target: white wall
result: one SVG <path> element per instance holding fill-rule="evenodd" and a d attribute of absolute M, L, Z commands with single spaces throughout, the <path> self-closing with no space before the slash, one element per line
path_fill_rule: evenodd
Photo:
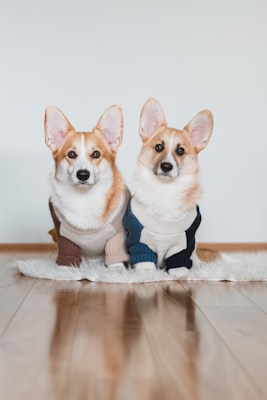
<path fill-rule="evenodd" d="M 125 118 L 125 136 L 119 155 L 119 165 L 130 185 L 140 142 L 137 132 L 140 109 L 148 97 L 156 97 L 163 106 L 169 125 L 181 128 L 200 110 L 208 108 L 213 112 L 215 121 L 214 134 L 208 147 L 200 156 L 204 194 L 201 204 L 203 222 L 198 237 L 199 241 L 266 241 L 267 223 L 266 205 L 267 201 L 266 166 L 267 132 L 266 126 L 267 104 L 267 0 L 225 0 L 220 2 L 209 0 L 43 0 L 2 0 L 0 19 L 1 56 L 0 107 L 1 135 L 0 158 L 0 242 L 50 242 L 48 231 L 52 225 L 47 205 L 49 190 L 48 177 L 53 165 L 51 156 L 44 143 L 43 122 L 44 109 L 48 105 L 58 105 L 78 130 L 90 130 L 107 107 L 115 103 L 123 106 Z"/>

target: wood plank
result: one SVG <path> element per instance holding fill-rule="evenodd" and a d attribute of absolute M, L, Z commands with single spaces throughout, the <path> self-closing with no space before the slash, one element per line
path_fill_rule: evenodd
<path fill-rule="evenodd" d="M 33 279 L 28 279 L 24 277 L 19 273 L 17 269 L 10 261 L 10 255 L 6 254 L 5 256 L 1 256 L 0 261 L 1 268 L 0 269 L 0 337 L 16 314 L 20 306 L 31 289 L 34 283 Z"/>
<path fill-rule="evenodd" d="M 6 265 L 7 261 L 10 260 L 11 257 L 9 252 L 2 252 L 4 253 L 0 253 L 0 275 L 1 273 L 2 268 Z"/>
<path fill-rule="evenodd" d="M 0 258 L 0 321 L 3 330 L 0 339 L 0 398 L 19 400 L 34 398 L 39 400 L 108 399 L 136 399 L 144 400 L 180 399 L 187 400 L 262 399 L 266 397 L 266 373 L 267 345 L 266 282 L 241 283 L 217 282 L 165 282 L 146 284 L 105 284 L 85 282 L 60 282 L 45 280 L 37 280 L 21 276 L 9 260 L 13 253 L 1 253 Z M 16 258 L 40 256 L 44 253 L 17 253 Z"/>
<path fill-rule="evenodd" d="M 66 383 L 66 372 L 69 366 L 72 341 L 67 341 L 63 352 L 58 350 L 57 342 L 59 321 L 70 318 L 73 322 L 78 308 L 78 300 L 81 282 L 57 282 L 42 280 L 35 280 L 35 284 L 0 339 L 0 354 L 1 398 L 5 399 L 24 400 L 32 398 L 37 398 L 41 400 L 54 399 L 64 399 L 61 395 L 62 388 Z M 64 311 L 57 310 L 56 302 L 58 297 L 62 297 L 62 301 L 66 302 Z M 72 338 L 76 328 L 75 324 L 63 333 L 68 338 Z"/>
<path fill-rule="evenodd" d="M 181 283 L 186 290 L 191 293 L 195 303 L 200 307 L 205 307 L 209 306 L 218 307 L 230 307 L 234 306 L 236 307 L 253 306 L 250 300 L 240 292 L 232 285 L 228 282 L 220 281 L 216 282 L 204 281 L 184 281 Z"/>
<path fill-rule="evenodd" d="M 245 370 L 241 368 L 238 362 L 229 351 L 216 332 L 211 326 L 200 310 L 196 307 L 190 292 L 185 291 L 176 281 L 162 284 L 154 284 L 149 288 L 150 296 L 143 297 L 137 285 L 135 288 L 137 303 L 144 320 L 144 324 L 160 377 L 162 389 L 166 398 L 175 399 L 179 398 L 188 399 L 218 400 L 227 398 L 234 399 L 262 399 L 260 392 L 256 387 Z M 146 313 L 142 312 L 142 308 L 146 308 Z M 141 292 L 145 292 L 141 285 Z M 151 292 L 154 285 L 154 294 Z"/>
<path fill-rule="evenodd" d="M 131 285 L 101 284 L 88 283 L 83 288 L 80 305 L 80 310 L 68 379 L 68 386 L 63 398 L 68 399 L 84 398 L 95 399 L 123 399 L 130 398 L 143 400 L 165 398 L 160 396 L 161 392 L 152 356 L 144 333 L 140 316 L 133 298 Z"/>
<path fill-rule="evenodd" d="M 250 282 L 232 282 L 232 285 L 236 288 L 254 304 L 262 310 L 267 314 L 267 282 L 253 282 L 253 284 Z"/>
<path fill-rule="evenodd" d="M 14 256 L 13 253 L 8 252 L 0 254 L 0 335 L 2 334 L 14 316 L 28 294 L 34 284 L 35 280 L 31 278 L 27 278 L 20 274 L 18 270 L 13 261 Z M 34 257 L 40 253 L 34 253 L 16 253 L 16 256 L 21 259 Z"/>
<path fill-rule="evenodd" d="M 249 375 L 251 380 L 255 383 L 256 387 L 260 390 L 262 398 L 267 398 L 266 375 L 267 343 L 267 316 L 255 307 L 223 307 L 219 308 L 215 307 L 207 307 L 201 310 L 213 325 L 224 342 L 242 367 Z"/>
<path fill-rule="evenodd" d="M 267 315 L 252 302 L 249 297 L 245 295 L 232 284 L 226 284 L 222 282 L 213 283 L 205 282 L 202 286 L 199 282 L 185 283 L 185 287 L 190 287 L 192 297 L 198 306 L 216 331 L 219 336 L 248 377 L 263 398 L 267 396 L 266 377 L 267 341 Z M 254 287 L 254 282 L 246 284 Z"/>

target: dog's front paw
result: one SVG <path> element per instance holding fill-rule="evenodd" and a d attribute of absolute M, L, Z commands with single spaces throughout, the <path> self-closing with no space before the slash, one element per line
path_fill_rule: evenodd
<path fill-rule="evenodd" d="M 114 273 L 125 273 L 125 270 L 126 268 L 124 263 L 121 262 L 119 263 L 112 264 L 107 266 L 109 272 L 110 271 Z"/>
<path fill-rule="evenodd" d="M 141 262 L 134 265 L 134 268 L 136 272 L 147 272 L 154 271 L 156 270 L 156 266 L 155 263 L 151 262 Z"/>
<path fill-rule="evenodd" d="M 180 280 L 184 280 L 188 277 L 189 271 L 189 269 L 185 267 L 178 267 L 176 268 L 172 268 L 168 270 L 169 275 L 174 279 Z"/>
<path fill-rule="evenodd" d="M 81 263 L 82 259 L 80 257 L 70 256 L 58 256 L 56 260 L 56 263 L 60 266 L 77 267 L 79 267 Z"/>

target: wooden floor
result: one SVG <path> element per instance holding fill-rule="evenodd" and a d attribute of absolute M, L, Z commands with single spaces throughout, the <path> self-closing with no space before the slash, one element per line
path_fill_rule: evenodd
<path fill-rule="evenodd" d="M 204 282 L 132 284 L 99 284 L 87 282 L 60 282 L 27 278 L 19 274 L 11 260 L 15 258 L 40 257 L 40 254 L 15 253 L 1 252 L 0 260 L 0 400 L 111 400 L 115 399 L 128 400 L 254 400 L 267 398 L 267 283 L 220 283 Z"/>

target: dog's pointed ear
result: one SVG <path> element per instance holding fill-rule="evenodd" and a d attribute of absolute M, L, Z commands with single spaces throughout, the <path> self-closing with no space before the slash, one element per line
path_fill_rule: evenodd
<path fill-rule="evenodd" d="M 63 113 L 56 107 L 51 106 L 46 108 L 45 113 L 45 118 L 44 122 L 45 130 L 45 140 L 46 144 L 50 149 L 52 151 L 56 151 L 61 145 L 66 135 L 70 130 L 74 130 L 73 126 L 70 123 Z"/>
<path fill-rule="evenodd" d="M 116 151 L 120 145 L 122 140 L 123 132 L 123 113 L 121 107 L 116 105 L 112 105 L 106 110 L 100 118 L 95 128 L 101 131 L 107 143 L 112 150 Z"/>
<path fill-rule="evenodd" d="M 203 110 L 196 115 L 184 128 L 189 134 L 193 145 L 196 151 L 199 152 L 204 149 L 207 145 L 209 141 L 212 132 L 213 126 L 213 117 L 211 112 L 207 110 Z"/>
<path fill-rule="evenodd" d="M 164 113 L 161 106 L 157 100 L 150 98 L 145 103 L 141 112 L 139 131 L 139 134 L 144 142 L 146 140 L 150 137 L 161 127 L 167 125 Z"/>

